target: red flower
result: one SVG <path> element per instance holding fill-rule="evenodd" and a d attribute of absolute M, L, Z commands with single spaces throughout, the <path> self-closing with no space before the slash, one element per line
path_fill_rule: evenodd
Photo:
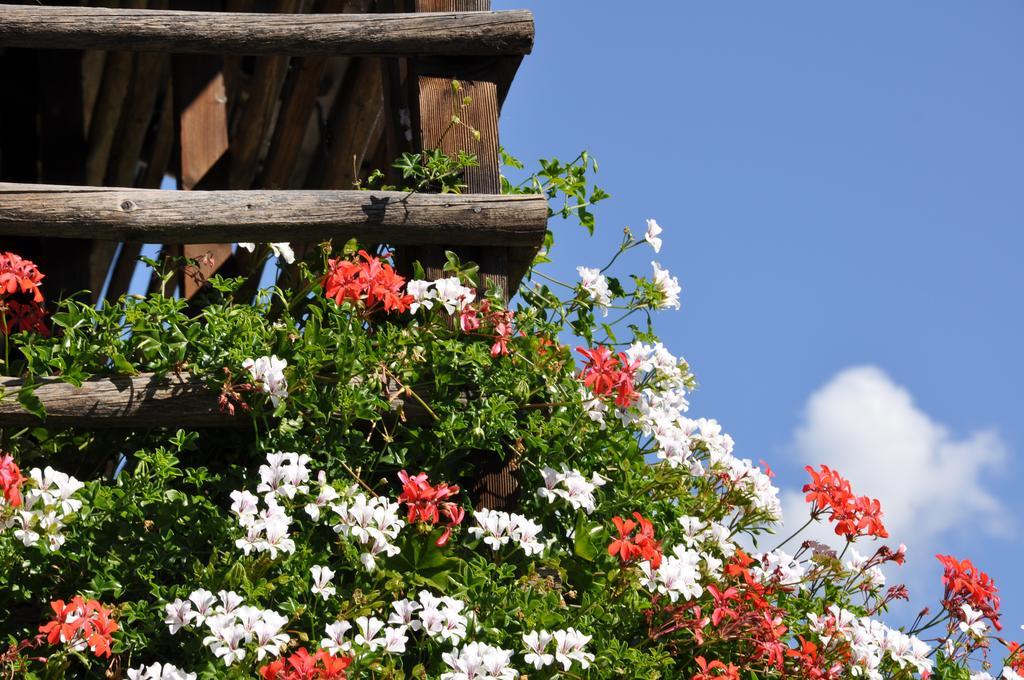
<path fill-rule="evenodd" d="M 713 680 L 717 678 L 724 678 L 728 680 L 739 680 L 739 669 L 731 663 L 727 665 L 720 661 L 716 660 L 708 662 L 702 655 L 695 658 L 700 672 L 692 676 L 691 680 Z"/>
<path fill-rule="evenodd" d="M 3 251 L 0 255 L 0 294 L 9 296 L 20 293 L 27 294 L 32 301 L 39 303 L 43 302 L 43 297 L 39 285 L 44 277 L 33 262 L 24 259 L 14 253 Z"/>
<path fill-rule="evenodd" d="M 494 324 L 495 339 L 490 352 L 492 357 L 495 357 L 509 354 L 508 343 L 512 336 L 512 328 L 513 312 L 503 310 L 494 312 L 490 315 L 489 319 Z"/>
<path fill-rule="evenodd" d="M 459 325 L 463 332 L 470 333 L 478 331 L 486 324 L 492 332 L 483 332 L 478 334 L 491 338 L 493 342 L 490 352 L 492 357 L 504 356 L 510 353 L 509 344 L 514 332 L 513 326 L 514 312 L 509 310 L 497 309 L 492 309 L 490 300 L 483 299 L 476 308 L 471 305 L 467 305 L 459 312 Z"/>
<path fill-rule="evenodd" d="M 403 490 L 398 499 L 400 503 L 406 503 L 408 507 L 408 522 L 412 524 L 418 522 L 434 525 L 440 522 L 443 514 L 447 526 L 436 544 L 441 547 L 448 541 L 453 527 L 458 526 L 464 518 L 465 512 L 462 507 L 448 499 L 458 495 L 460 488 L 456 485 L 439 484 L 435 487 L 429 484 L 426 472 L 412 477 L 403 469 L 399 474 L 399 478 L 403 485 Z"/>
<path fill-rule="evenodd" d="M 737 612 L 729 606 L 730 601 L 739 601 L 739 595 L 737 589 L 733 587 L 728 588 L 724 591 L 719 590 L 714 584 L 710 584 L 707 588 L 714 601 L 714 609 L 710 620 L 713 625 L 718 626 L 721 621 L 725 618 L 732 619 L 738 618 Z"/>
<path fill-rule="evenodd" d="M 801 636 L 797 636 L 800 643 L 799 649 L 786 649 L 786 656 L 797 661 L 800 671 L 800 676 L 812 680 L 829 680 L 840 677 L 843 666 L 837 663 L 827 668 L 822 665 L 826 662 L 820 657 L 817 645 L 812 642 L 806 640 Z"/>
<path fill-rule="evenodd" d="M 323 280 L 326 296 L 341 305 L 347 299 L 357 304 L 361 301 L 367 311 L 375 311 L 380 308 L 385 312 L 405 312 L 413 300 L 412 296 L 400 292 L 406 280 L 394 271 L 391 265 L 361 249 L 358 254 L 362 261 L 332 259 L 328 260 L 328 271 Z"/>
<path fill-rule="evenodd" d="M 639 362 L 630 362 L 625 352 L 614 356 L 607 347 L 600 346 L 592 349 L 576 348 L 588 361 L 581 373 L 580 377 L 585 386 L 589 387 L 594 394 L 600 396 L 615 394 L 615 404 L 622 407 L 629 406 L 637 396 L 635 389 L 635 375 Z"/>
<path fill-rule="evenodd" d="M 260 668 L 259 672 L 262 680 L 343 680 L 347 677 L 345 671 L 352 662 L 352 658 L 347 656 L 341 657 L 336 657 L 323 650 L 318 650 L 315 655 L 310 655 L 304 646 L 285 659 L 278 659 Z"/>
<path fill-rule="evenodd" d="M 968 604 L 989 619 L 997 630 L 1001 629 L 999 609 L 1000 601 L 997 588 L 989 576 L 975 567 L 969 560 L 959 561 L 948 555 L 935 555 L 945 568 L 941 583 L 946 587 L 942 603 L 946 610 L 958 616 L 963 604 Z"/>
<path fill-rule="evenodd" d="M 22 498 L 20 493 L 20 489 L 26 478 L 22 475 L 19 467 L 14 461 L 12 456 L 8 455 L 0 456 L 0 499 L 6 500 L 6 503 L 13 507 L 18 507 L 22 505 Z"/>
<path fill-rule="evenodd" d="M 845 536 L 849 541 L 861 536 L 871 536 L 879 538 L 887 538 L 888 534 L 882 522 L 882 512 L 879 500 L 864 496 L 858 497 L 853 494 L 849 481 L 823 464 L 820 471 L 816 471 L 810 466 L 805 467 L 812 481 L 803 487 L 807 502 L 812 504 L 814 513 L 828 513 L 829 519 L 835 523 L 835 534 Z"/>
<path fill-rule="evenodd" d="M 612 541 L 608 548 L 608 552 L 612 556 L 618 555 L 622 563 L 629 563 L 639 559 L 651 562 L 652 567 L 656 569 L 660 567 L 662 559 L 661 544 L 655 539 L 653 524 L 638 512 L 634 512 L 633 516 L 637 521 L 627 520 L 617 516 L 613 520 L 620 537 Z M 633 536 L 633 532 L 638 526 L 640 530 Z"/>
<path fill-rule="evenodd" d="M 10 252 L 0 252 L 0 333 L 7 335 L 20 330 L 37 332 L 47 334 L 48 330 L 44 322 L 43 296 L 39 286 L 44 276 L 32 262 Z"/>
<path fill-rule="evenodd" d="M 54 612 L 54 619 L 39 628 L 40 633 L 46 636 L 47 642 L 53 645 L 66 644 L 74 648 L 88 648 L 97 656 L 109 657 L 111 653 L 112 636 L 119 628 L 112 616 L 111 610 L 95 600 L 86 601 L 80 596 L 75 596 L 69 604 L 61 600 L 52 601 L 50 605 Z"/>
<path fill-rule="evenodd" d="M 466 305 L 460 313 L 460 326 L 463 332 L 469 332 L 477 330 L 481 327 L 481 322 L 479 312 L 470 305 Z"/>

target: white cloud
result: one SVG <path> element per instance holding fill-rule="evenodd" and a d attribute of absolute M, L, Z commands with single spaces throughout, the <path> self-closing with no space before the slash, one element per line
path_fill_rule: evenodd
<path fill-rule="evenodd" d="M 982 529 L 991 534 L 1003 534 L 1008 529 L 1000 503 L 986 490 L 983 475 L 999 469 L 1006 457 L 1006 447 L 995 430 L 978 430 L 961 439 L 954 438 L 947 426 L 937 422 L 915 405 L 911 394 L 876 366 L 862 366 L 845 369 L 809 397 L 801 426 L 794 433 L 794 450 L 799 462 L 813 466 L 828 464 L 850 480 L 855 493 L 880 499 L 891 544 L 906 543 L 913 554 L 933 547 L 935 538 L 944 532 Z M 785 493 L 783 499 L 787 529 L 795 529 L 810 515 L 802 494 L 796 490 Z M 826 526 L 803 537 L 821 540 L 830 534 Z"/>

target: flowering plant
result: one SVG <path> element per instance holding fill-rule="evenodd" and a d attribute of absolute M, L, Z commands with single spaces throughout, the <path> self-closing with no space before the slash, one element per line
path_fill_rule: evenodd
<path fill-rule="evenodd" d="M 68 298 L 52 316 L 53 338 L 30 323 L 13 336 L 8 372 L 28 378 L 17 399 L 41 413 L 31 389 L 36 376 L 56 376 L 75 385 L 95 375 L 190 372 L 219 394 L 222 409 L 247 427 L 195 430 L 32 428 L 5 433 L 0 468 L 0 627 L 9 647 L 0 654 L 0 677 L 226 678 L 439 678 L 446 680 L 529 678 L 984 678 L 991 668 L 1012 679 L 1024 670 L 1024 657 L 1015 643 L 1001 637 L 997 586 L 971 562 L 942 555 L 944 596 L 935 614 L 901 626 L 883 617 L 891 601 L 908 597 L 903 586 L 886 587 L 884 572 L 908 559 L 902 547 L 856 552 L 866 538 L 887 538 L 881 501 L 857 495 L 837 470 L 812 468 L 805 491 L 813 521 L 829 521 L 845 546 L 840 553 L 812 541 L 758 551 L 783 518 L 771 471 L 735 454 L 735 443 L 715 420 L 688 415 L 695 381 L 688 364 L 656 340 L 652 314 L 681 305 L 679 281 L 658 264 L 629 291 L 607 270 L 581 266 L 579 282 L 559 282 L 537 267 L 514 309 L 477 283 L 474 267 L 450 255 L 444 279 L 398 274 L 387 253 L 323 245 L 299 291 L 267 290 L 252 305 L 240 298 L 242 281 L 213 277 L 202 308 L 191 317 L 183 300 L 131 296 L 97 310 Z M 604 192 L 579 187 L 590 160 L 583 155 L 572 164 L 549 162 L 520 189 L 601 199 Z M 0 258 L 0 283 L 9 294 L 36 294 L 40 277 L 9 253 Z M 650 219 L 643 239 L 626 232 L 619 251 L 661 247 L 663 230 Z M 501 476 L 512 491 L 499 498 L 491 481 Z M 619 321 L 603 323 L 609 308 L 623 312 Z M 645 316 L 646 329 L 625 320 Z"/>

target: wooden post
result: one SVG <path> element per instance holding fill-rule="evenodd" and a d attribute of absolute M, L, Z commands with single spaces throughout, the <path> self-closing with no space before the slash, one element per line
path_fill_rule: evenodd
<path fill-rule="evenodd" d="M 500 194 L 498 123 L 498 88 L 488 59 L 466 57 L 456 58 L 409 60 L 410 85 L 416 88 L 413 127 L 421 149 L 439 148 L 449 154 L 467 152 L 476 154 L 480 166 L 466 170 L 467 192 Z M 470 248 L 453 242 L 449 247 L 414 249 L 402 257 L 403 264 L 417 259 L 424 267 L 427 278 L 441 278 L 444 261 L 443 250 L 452 249 L 464 260 L 474 260 L 480 267 L 480 287 L 497 290 L 503 299 L 508 300 L 508 248 L 499 246 Z M 514 454 L 502 458 L 489 451 L 479 451 L 474 455 L 478 471 L 469 491 L 479 507 L 509 510 L 516 506 L 520 489 L 518 457 Z M 416 12 L 490 11 L 491 0 L 415 0 Z M 460 123 L 453 123 L 453 114 L 458 115 Z M 458 89 L 452 86 L 457 79 Z"/>

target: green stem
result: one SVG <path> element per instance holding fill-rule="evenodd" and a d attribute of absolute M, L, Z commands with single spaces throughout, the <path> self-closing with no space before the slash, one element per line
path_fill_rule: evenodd
<path fill-rule="evenodd" d="M 781 548 L 787 543 L 794 538 L 814 522 L 816 518 L 812 512 L 811 516 L 806 523 L 794 532 L 784 540 L 775 547 L 772 552 Z"/>

